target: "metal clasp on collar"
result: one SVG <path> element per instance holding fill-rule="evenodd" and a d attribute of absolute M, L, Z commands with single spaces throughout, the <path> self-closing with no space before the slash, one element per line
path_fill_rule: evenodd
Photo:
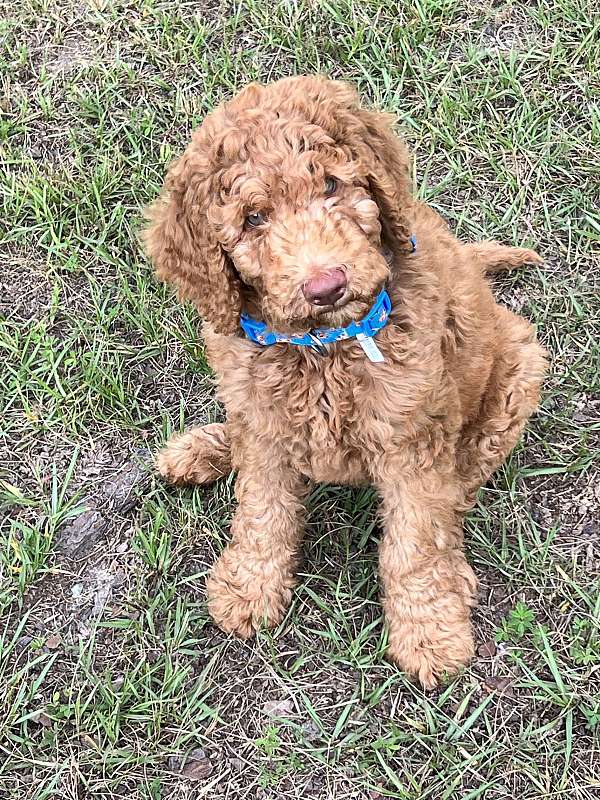
<path fill-rule="evenodd" d="M 322 356 L 328 355 L 328 350 L 325 344 L 313 333 L 309 330 L 308 335 L 311 340 L 310 348 L 317 353 Z"/>

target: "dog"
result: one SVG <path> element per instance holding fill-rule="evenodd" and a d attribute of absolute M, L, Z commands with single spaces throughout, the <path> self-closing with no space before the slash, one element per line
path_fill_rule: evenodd
<path fill-rule="evenodd" d="M 181 157 L 169 167 L 161 197 L 149 208 L 144 243 L 159 278 L 176 286 L 200 310 L 207 359 L 215 373 L 227 421 L 198 427 L 171 439 L 156 459 L 159 472 L 173 484 L 206 484 L 235 470 L 237 507 L 231 525 L 231 539 L 206 581 L 209 613 L 222 630 L 247 638 L 261 627 L 280 624 L 292 599 L 303 536 L 304 500 L 314 482 L 375 486 L 381 500 L 382 535 L 379 551 L 379 569 L 390 659 L 427 688 L 466 665 L 475 653 L 470 613 L 476 599 L 477 580 L 463 553 L 462 519 L 479 490 L 514 447 L 537 404 L 547 361 L 530 323 L 496 304 L 485 274 L 542 261 L 535 252 L 490 241 L 465 244 L 456 239 L 436 211 L 412 197 L 408 151 L 393 132 L 391 115 L 363 108 L 352 86 L 320 76 L 301 76 L 265 85 L 252 84 L 208 115 Z"/>

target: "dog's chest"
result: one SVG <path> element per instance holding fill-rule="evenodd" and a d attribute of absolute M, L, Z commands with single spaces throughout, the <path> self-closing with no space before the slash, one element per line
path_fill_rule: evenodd
<path fill-rule="evenodd" d="M 373 440 L 373 415 L 369 413 L 368 386 L 371 380 L 364 366 L 364 357 L 361 350 L 358 361 L 356 356 L 348 358 L 344 352 L 322 357 L 310 354 L 293 359 L 289 365 L 282 365 L 275 381 L 272 370 L 268 370 L 269 386 L 264 390 L 271 400 L 268 414 L 269 428 L 275 431 L 280 443 L 289 455 L 294 466 L 315 481 L 342 483 L 361 483 L 368 480 L 368 470 Z M 259 373 L 255 378 L 255 385 L 262 386 Z"/>
<path fill-rule="evenodd" d="M 327 356 L 319 356 L 309 351 L 278 346 L 260 351 L 243 341 L 235 341 L 235 349 L 226 336 L 214 343 L 228 346 L 210 349 L 211 360 L 219 376 L 219 395 L 226 405 L 229 418 L 238 420 L 246 440 L 271 463 L 282 457 L 310 479 L 320 482 L 359 484 L 371 482 L 379 461 L 392 451 L 403 450 L 411 440 L 428 441 L 433 437 L 445 439 L 445 410 L 449 405 L 448 398 L 438 390 L 441 365 L 429 348 L 409 342 L 403 333 L 389 325 L 378 337 L 378 346 L 385 358 L 382 363 L 371 363 L 355 341 L 339 342 Z"/>

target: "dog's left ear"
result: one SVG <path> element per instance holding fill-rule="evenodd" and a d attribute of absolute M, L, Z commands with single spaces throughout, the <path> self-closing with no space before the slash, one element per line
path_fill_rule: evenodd
<path fill-rule="evenodd" d="M 354 158 L 364 165 L 373 197 L 379 207 L 384 236 L 389 247 L 396 252 L 400 250 L 412 251 L 413 204 L 412 189 L 409 166 L 410 158 L 407 149 L 393 131 L 395 119 L 393 115 L 361 108 L 357 90 L 348 83 L 332 80 L 320 75 L 284 79 L 280 82 L 285 96 L 293 93 L 295 106 L 303 109 L 307 117 L 330 134 L 340 146 L 350 149 Z"/>
<path fill-rule="evenodd" d="M 410 174 L 410 158 L 406 147 L 393 131 L 394 116 L 386 113 L 359 109 L 354 112 L 359 126 L 353 145 L 358 151 L 359 158 L 367 165 L 369 183 L 372 195 L 379 207 L 384 235 L 393 249 L 411 252 L 413 248 L 411 237 L 413 233 L 413 205 L 412 186 Z"/>

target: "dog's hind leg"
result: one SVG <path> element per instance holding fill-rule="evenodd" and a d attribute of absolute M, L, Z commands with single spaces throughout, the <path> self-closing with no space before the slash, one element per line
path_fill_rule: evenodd
<path fill-rule="evenodd" d="M 195 427 L 183 433 L 172 436 L 164 448 L 156 455 L 156 466 L 159 472 L 168 482 L 178 485 L 210 483 L 229 474 L 232 470 L 230 443 L 225 423 L 212 423 L 204 426 Z"/>
<path fill-rule="evenodd" d="M 527 322 L 506 309 L 498 308 L 498 354 L 483 398 L 479 415 L 463 430 L 457 448 L 457 470 L 462 480 L 465 497 L 464 508 L 468 510 L 474 503 L 478 489 L 485 484 L 492 474 L 505 460 L 518 441 L 528 419 L 538 405 L 540 386 L 547 368 L 546 353 L 536 340 L 534 327 Z"/>
<path fill-rule="evenodd" d="M 475 258 L 483 273 L 490 274 L 511 270 L 529 264 L 539 264 L 544 260 L 532 250 L 501 245 L 494 241 L 481 241 L 464 245 Z"/>

